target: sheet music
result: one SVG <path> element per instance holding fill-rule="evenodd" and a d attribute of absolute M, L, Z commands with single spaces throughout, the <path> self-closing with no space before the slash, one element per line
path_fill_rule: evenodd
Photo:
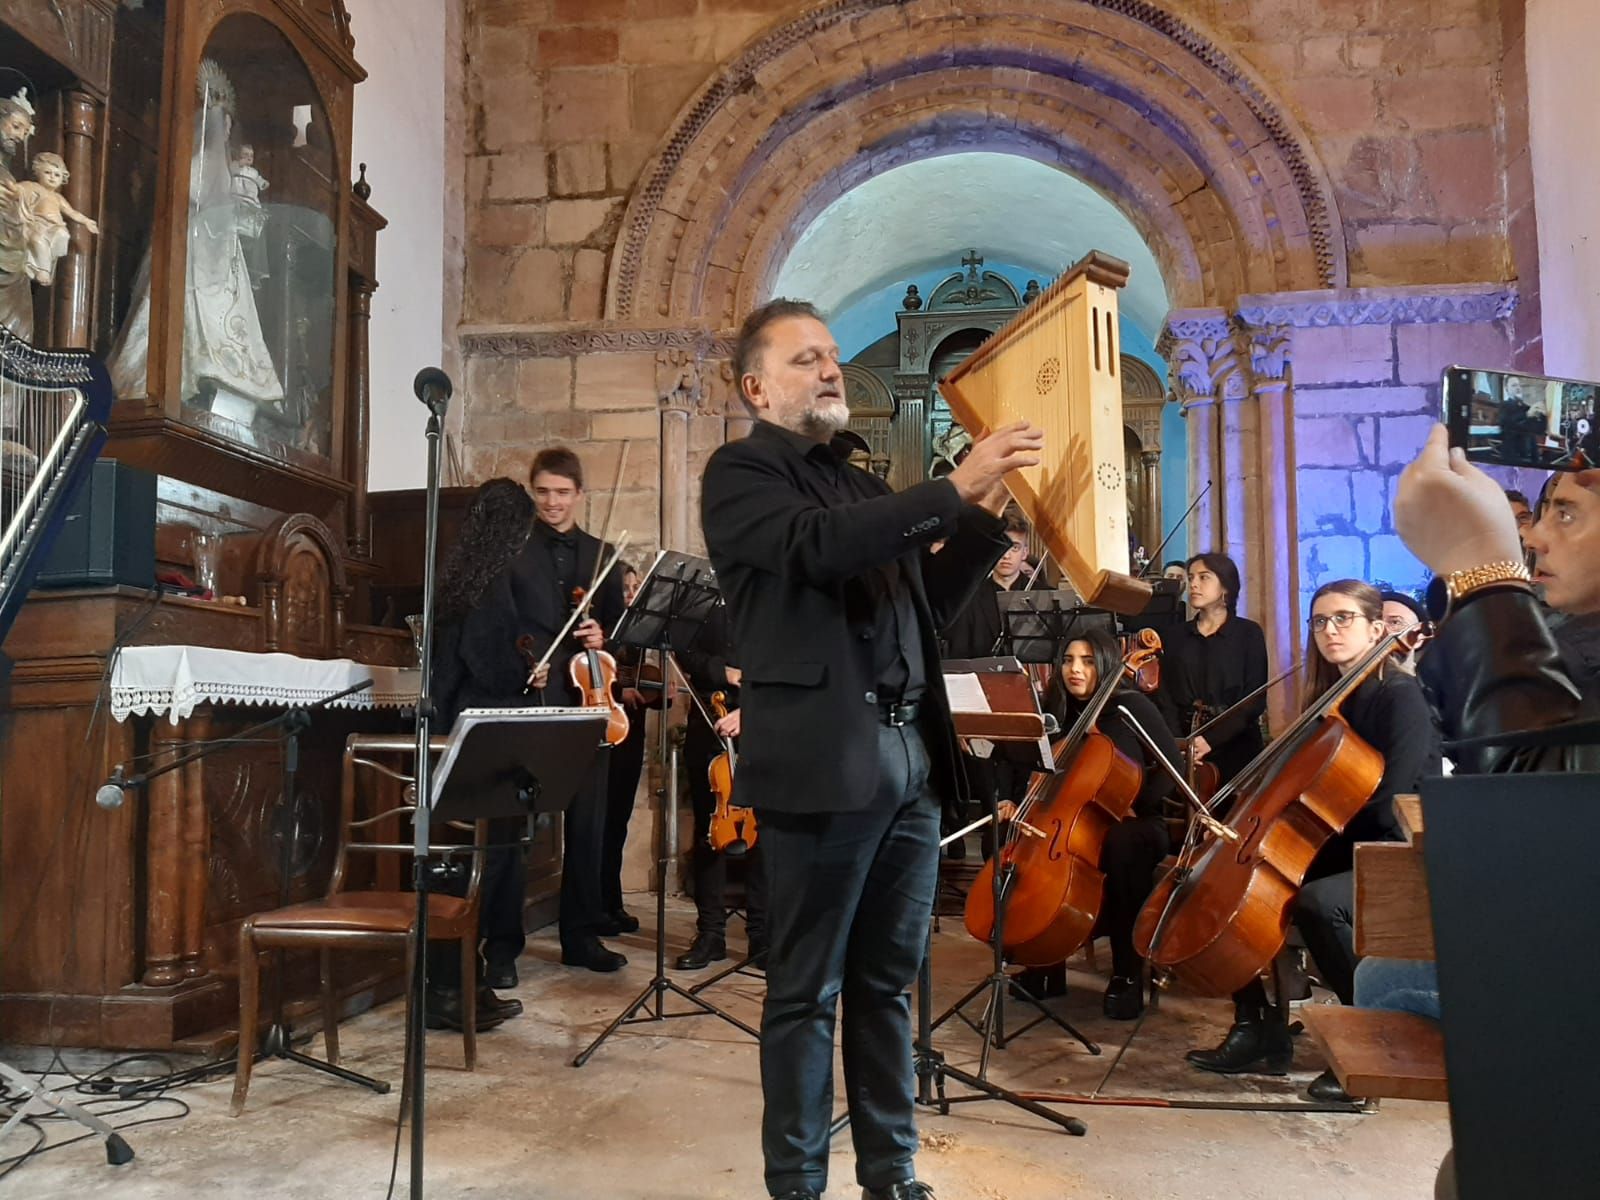
<path fill-rule="evenodd" d="M 963 673 L 961 674 L 946 674 L 944 678 L 951 711 L 965 713 L 988 713 L 992 710 L 976 673 Z"/>

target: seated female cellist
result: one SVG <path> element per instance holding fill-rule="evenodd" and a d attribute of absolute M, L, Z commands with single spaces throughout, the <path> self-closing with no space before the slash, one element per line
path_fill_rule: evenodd
<path fill-rule="evenodd" d="M 1386 661 L 1344 701 L 1341 712 L 1350 729 L 1383 757 L 1383 773 L 1372 796 L 1341 833 L 1330 838 L 1312 864 L 1294 905 L 1293 918 L 1325 984 L 1346 1004 L 1352 1003 L 1356 958 L 1353 945 L 1353 843 L 1402 839 L 1392 800 L 1397 793 L 1415 792 L 1422 778 L 1441 773 L 1441 737 L 1417 678 Z M 1339 580 L 1321 586 L 1312 599 L 1301 699 L 1302 709 L 1311 705 L 1386 636 L 1381 595 L 1375 588 L 1359 580 Z M 1286 1015 L 1270 1003 L 1260 977 L 1234 995 L 1236 1018 L 1224 1041 L 1215 1049 L 1190 1051 L 1186 1058 L 1199 1068 L 1222 1073 L 1286 1074 L 1293 1057 Z M 1312 1084 L 1312 1096 L 1323 1100 L 1345 1098 L 1330 1071 Z"/>
<path fill-rule="evenodd" d="M 1112 826 L 1103 845 L 1099 866 L 1105 877 L 1099 929 L 1112 943 L 1112 975 L 1103 997 L 1104 1014 L 1114 1019 L 1131 1020 L 1139 1016 L 1144 1006 L 1142 959 L 1133 946 L 1134 923 L 1152 888 L 1155 869 L 1168 851 L 1168 836 L 1161 816 L 1162 802 L 1175 785 L 1117 711 L 1125 707 L 1161 747 L 1170 762 L 1180 762 L 1179 748 L 1152 701 L 1126 679 L 1107 705 L 1097 726 L 1124 755 L 1143 766 L 1143 780 L 1130 816 Z M 1068 645 L 1061 666 L 1047 688 L 1042 707 L 1054 715 L 1062 730 L 1070 729 L 1108 671 L 1122 675 L 1122 661 L 1111 635 L 1096 625 Z M 1020 972 L 1016 978 L 1034 997 L 1065 994 L 1065 962 Z M 1001 805 L 1002 816 L 1009 816 L 1015 806 Z"/>

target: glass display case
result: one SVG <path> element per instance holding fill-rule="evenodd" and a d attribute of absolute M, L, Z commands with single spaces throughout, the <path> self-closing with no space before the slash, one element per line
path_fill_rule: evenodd
<path fill-rule="evenodd" d="M 205 5 L 166 3 L 160 9 L 165 81 L 147 237 L 131 280 L 114 282 L 106 357 L 119 403 L 111 434 L 119 458 L 135 458 L 162 474 L 237 494 L 257 483 L 255 502 L 291 503 L 337 525 L 361 467 L 346 450 L 359 440 L 350 374 L 351 251 L 350 122 L 353 88 L 363 74 L 353 59 L 347 20 L 337 0 L 219 0 Z M 139 139 L 129 135 L 126 156 L 137 167 Z M 123 237 L 120 271 L 131 259 Z M 130 112 L 125 126 L 137 131 L 140 121 Z"/>

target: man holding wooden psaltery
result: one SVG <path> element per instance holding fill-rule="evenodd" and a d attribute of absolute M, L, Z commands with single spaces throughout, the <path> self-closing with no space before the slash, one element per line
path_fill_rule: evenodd
<path fill-rule="evenodd" d="M 907 991 L 921 962 L 935 888 L 941 807 L 955 802 L 959 769 L 935 635 L 973 593 L 1009 545 L 1002 520 L 1006 472 L 1038 464 L 1043 434 L 1021 422 L 983 439 L 950 475 L 895 493 L 831 444 L 849 420 L 838 347 L 814 307 L 776 299 L 749 315 L 735 347 L 735 372 L 742 398 L 759 421 L 749 438 L 721 446 L 706 467 L 702 493 L 704 536 L 725 597 L 743 676 L 741 754 L 733 802 L 757 808 L 769 895 L 768 987 L 762 1023 L 763 1147 L 767 1190 L 782 1200 L 816 1200 L 826 1188 L 836 1006 L 842 997 L 844 1066 L 859 1180 L 867 1200 L 927 1200 L 932 1190 L 915 1178 L 912 1047 Z M 927 548 L 948 538 L 937 556 Z"/>

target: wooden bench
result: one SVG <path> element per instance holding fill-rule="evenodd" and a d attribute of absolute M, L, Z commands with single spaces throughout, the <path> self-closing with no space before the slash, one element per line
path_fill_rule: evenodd
<path fill-rule="evenodd" d="M 1414 1014 L 1333 1006 L 1307 1006 L 1300 1015 L 1326 1051 L 1331 1068 L 1352 1096 L 1443 1101 L 1448 1099 L 1442 1031 L 1437 1023 Z M 1426 960 L 1435 958 L 1430 902 L 1422 850 L 1425 834 L 1419 796 L 1407 795 L 1395 799 L 1399 822 L 1406 835 L 1406 842 L 1359 843 L 1354 850 L 1354 936 L 1357 955 Z"/>

